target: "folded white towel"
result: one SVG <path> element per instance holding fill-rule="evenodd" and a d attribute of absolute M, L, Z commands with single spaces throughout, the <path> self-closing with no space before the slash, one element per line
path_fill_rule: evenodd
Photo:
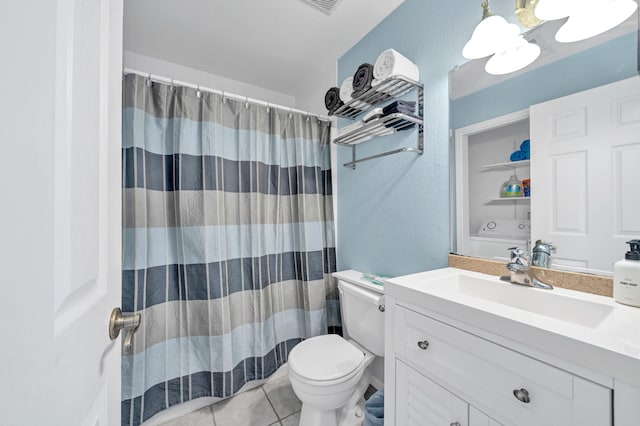
<path fill-rule="evenodd" d="M 340 88 L 340 95 L 339 95 L 341 100 L 346 103 L 352 99 L 353 85 L 353 76 L 351 76 L 344 80 Z"/>
<path fill-rule="evenodd" d="M 383 113 L 383 109 L 381 108 L 375 108 L 363 116 L 362 120 L 365 124 L 366 123 L 371 120 L 380 117 Z"/>
<path fill-rule="evenodd" d="M 388 49 L 380 54 L 374 65 L 373 74 L 375 81 L 372 83 L 372 87 L 377 79 L 379 81 L 396 75 L 401 75 L 415 81 L 420 81 L 419 68 L 414 63 L 398 52 L 393 49 Z"/>

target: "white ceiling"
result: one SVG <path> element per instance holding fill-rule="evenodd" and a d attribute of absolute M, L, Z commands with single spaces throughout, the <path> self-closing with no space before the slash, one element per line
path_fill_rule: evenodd
<path fill-rule="evenodd" d="M 328 72 L 335 77 L 335 61 L 405 0 L 340 0 L 330 16 L 299 0 L 125 0 L 124 48 L 129 51 L 212 73 L 221 76 L 294 96 L 303 88 L 318 79 L 326 81 Z"/>

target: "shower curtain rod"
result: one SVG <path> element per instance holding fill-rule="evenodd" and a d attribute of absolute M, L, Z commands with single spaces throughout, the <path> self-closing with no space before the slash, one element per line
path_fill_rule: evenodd
<path fill-rule="evenodd" d="M 123 74 L 134 74 L 146 77 L 153 81 L 187 87 L 220 95 L 240 101 L 248 102 L 291 112 L 294 112 L 309 116 L 315 116 L 320 120 L 330 122 L 331 120 L 327 117 L 289 107 L 235 94 L 220 90 L 205 87 L 194 84 L 156 75 L 128 68 L 123 68 Z"/>

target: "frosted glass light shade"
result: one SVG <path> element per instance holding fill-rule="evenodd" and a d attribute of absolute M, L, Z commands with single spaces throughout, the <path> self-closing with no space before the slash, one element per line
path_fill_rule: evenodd
<path fill-rule="evenodd" d="M 462 52 L 463 56 L 468 59 L 476 59 L 485 57 L 505 49 L 505 40 L 509 40 L 519 35 L 520 29 L 517 25 L 508 23 L 505 19 L 497 15 L 492 15 L 482 20 L 475 28 L 471 38 L 465 45 Z"/>
<path fill-rule="evenodd" d="M 488 60 L 485 66 L 485 71 L 490 74 L 497 75 L 501 75 L 511 73 L 526 67 L 536 60 L 541 52 L 540 46 L 528 42 L 520 35 L 510 48 L 504 51 L 497 53 Z"/>
<path fill-rule="evenodd" d="M 568 16 L 579 7 L 581 2 L 588 2 L 592 0 L 539 0 L 539 1 L 535 9 L 535 14 L 539 19 L 547 21 L 561 19 Z"/>
<path fill-rule="evenodd" d="M 583 40 L 603 33 L 615 27 L 623 22 L 628 18 L 636 11 L 638 4 L 633 0 L 601 0 L 599 1 L 591 1 L 587 6 L 572 13 L 567 21 L 558 31 L 555 37 L 558 42 L 573 42 Z"/>

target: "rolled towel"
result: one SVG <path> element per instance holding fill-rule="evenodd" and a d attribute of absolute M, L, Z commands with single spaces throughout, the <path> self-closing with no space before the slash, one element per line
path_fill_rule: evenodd
<path fill-rule="evenodd" d="M 394 49 L 388 49 L 381 53 L 375 63 L 373 71 L 374 78 L 379 81 L 381 81 L 392 76 L 401 75 L 415 81 L 420 81 L 419 68 L 411 61 Z"/>
<path fill-rule="evenodd" d="M 340 89 L 336 87 L 332 87 L 326 92 L 325 97 L 325 106 L 329 112 L 331 114 L 341 106 L 344 105 L 340 98 Z"/>
<path fill-rule="evenodd" d="M 366 63 L 360 65 L 353 77 L 353 90 L 352 97 L 358 97 L 371 88 L 371 83 L 373 80 L 373 65 Z"/>
<path fill-rule="evenodd" d="M 525 153 L 521 150 L 520 150 L 513 152 L 510 156 L 510 161 L 514 162 L 515 161 L 520 161 L 525 160 Z"/>
<path fill-rule="evenodd" d="M 353 77 L 348 77 L 348 78 L 344 80 L 340 88 L 340 92 L 339 95 L 341 100 L 346 103 L 352 99 L 353 87 Z"/>
<path fill-rule="evenodd" d="M 520 146 L 520 150 L 525 151 L 525 152 L 530 151 L 530 140 L 528 139 L 522 142 Z"/>

